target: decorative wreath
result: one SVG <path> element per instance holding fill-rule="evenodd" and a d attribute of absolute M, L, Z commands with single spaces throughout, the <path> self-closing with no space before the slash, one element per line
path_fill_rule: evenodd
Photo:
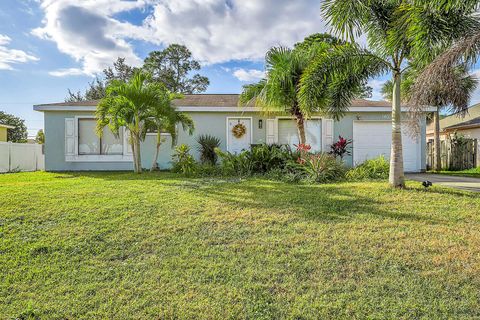
<path fill-rule="evenodd" d="M 232 132 L 235 138 L 239 139 L 240 138 L 245 135 L 246 131 L 246 128 L 244 124 L 240 123 L 238 123 L 232 128 Z"/>

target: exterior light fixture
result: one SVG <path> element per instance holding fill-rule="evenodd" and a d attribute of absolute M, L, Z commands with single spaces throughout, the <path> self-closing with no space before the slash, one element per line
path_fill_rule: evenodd
<path fill-rule="evenodd" d="M 263 128 L 263 121 L 261 118 L 258 122 L 258 126 L 260 130 L 261 129 Z"/>

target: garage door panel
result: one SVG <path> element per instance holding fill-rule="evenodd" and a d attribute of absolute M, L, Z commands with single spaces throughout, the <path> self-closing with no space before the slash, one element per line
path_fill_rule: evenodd
<path fill-rule="evenodd" d="M 360 164 L 369 159 L 372 159 L 382 155 L 389 160 L 391 149 L 391 121 L 355 121 L 353 125 L 353 157 L 354 165 Z M 416 171 L 420 171 L 421 167 L 420 160 L 421 155 L 420 142 L 418 138 L 412 138 L 403 131 L 402 137 L 404 161 L 404 170 L 412 172 Z"/>

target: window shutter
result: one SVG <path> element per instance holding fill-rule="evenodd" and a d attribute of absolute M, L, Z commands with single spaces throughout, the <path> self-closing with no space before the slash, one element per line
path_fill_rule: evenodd
<path fill-rule="evenodd" d="M 273 119 L 267 119 L 266 122 L 266 143 L 270 145 L 270 144 L 274 144 L 276 142 L 275 135 L 275 120 Z"/>
<path fill-rule="evenodd" d="M 323 144 L 322 142 L 323 147 L 323 151 L 325 152 L 329 151 L 330 147 L 333 143 L 334 127 L 334 120 L 332 119 L 322 119 L 322 138 Z"/>
<path fill-rule="evenodd" d="M 123 126 L 124 134 L 124 141 L 123 154 L 127 156 L 132 156 L 133 154 L 133 152 L 131 146 L 129 142 L 130 134 L 128 130 L 124 127 Z"/>
<path fill-rule="evenodd" d="M 74 156 L 75 154 L 75 119 L 73 118 L 66 118 L 65 121 L 65 155 L 68 156 Z"/>

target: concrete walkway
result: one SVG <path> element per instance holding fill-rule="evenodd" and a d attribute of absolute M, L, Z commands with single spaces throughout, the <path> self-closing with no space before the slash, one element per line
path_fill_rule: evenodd
<path fill-rule="evenodd" d="M 475 192 L 480 192 L 480 178 L 465 177 L 444 175 L 438 174 L 431 174 L 424 173 L 420 174 L 406 174 L 406 179 L 422 182 L 427 180 L 432 182 L 435 185 L 439 185 L 453 188 Z"/>

